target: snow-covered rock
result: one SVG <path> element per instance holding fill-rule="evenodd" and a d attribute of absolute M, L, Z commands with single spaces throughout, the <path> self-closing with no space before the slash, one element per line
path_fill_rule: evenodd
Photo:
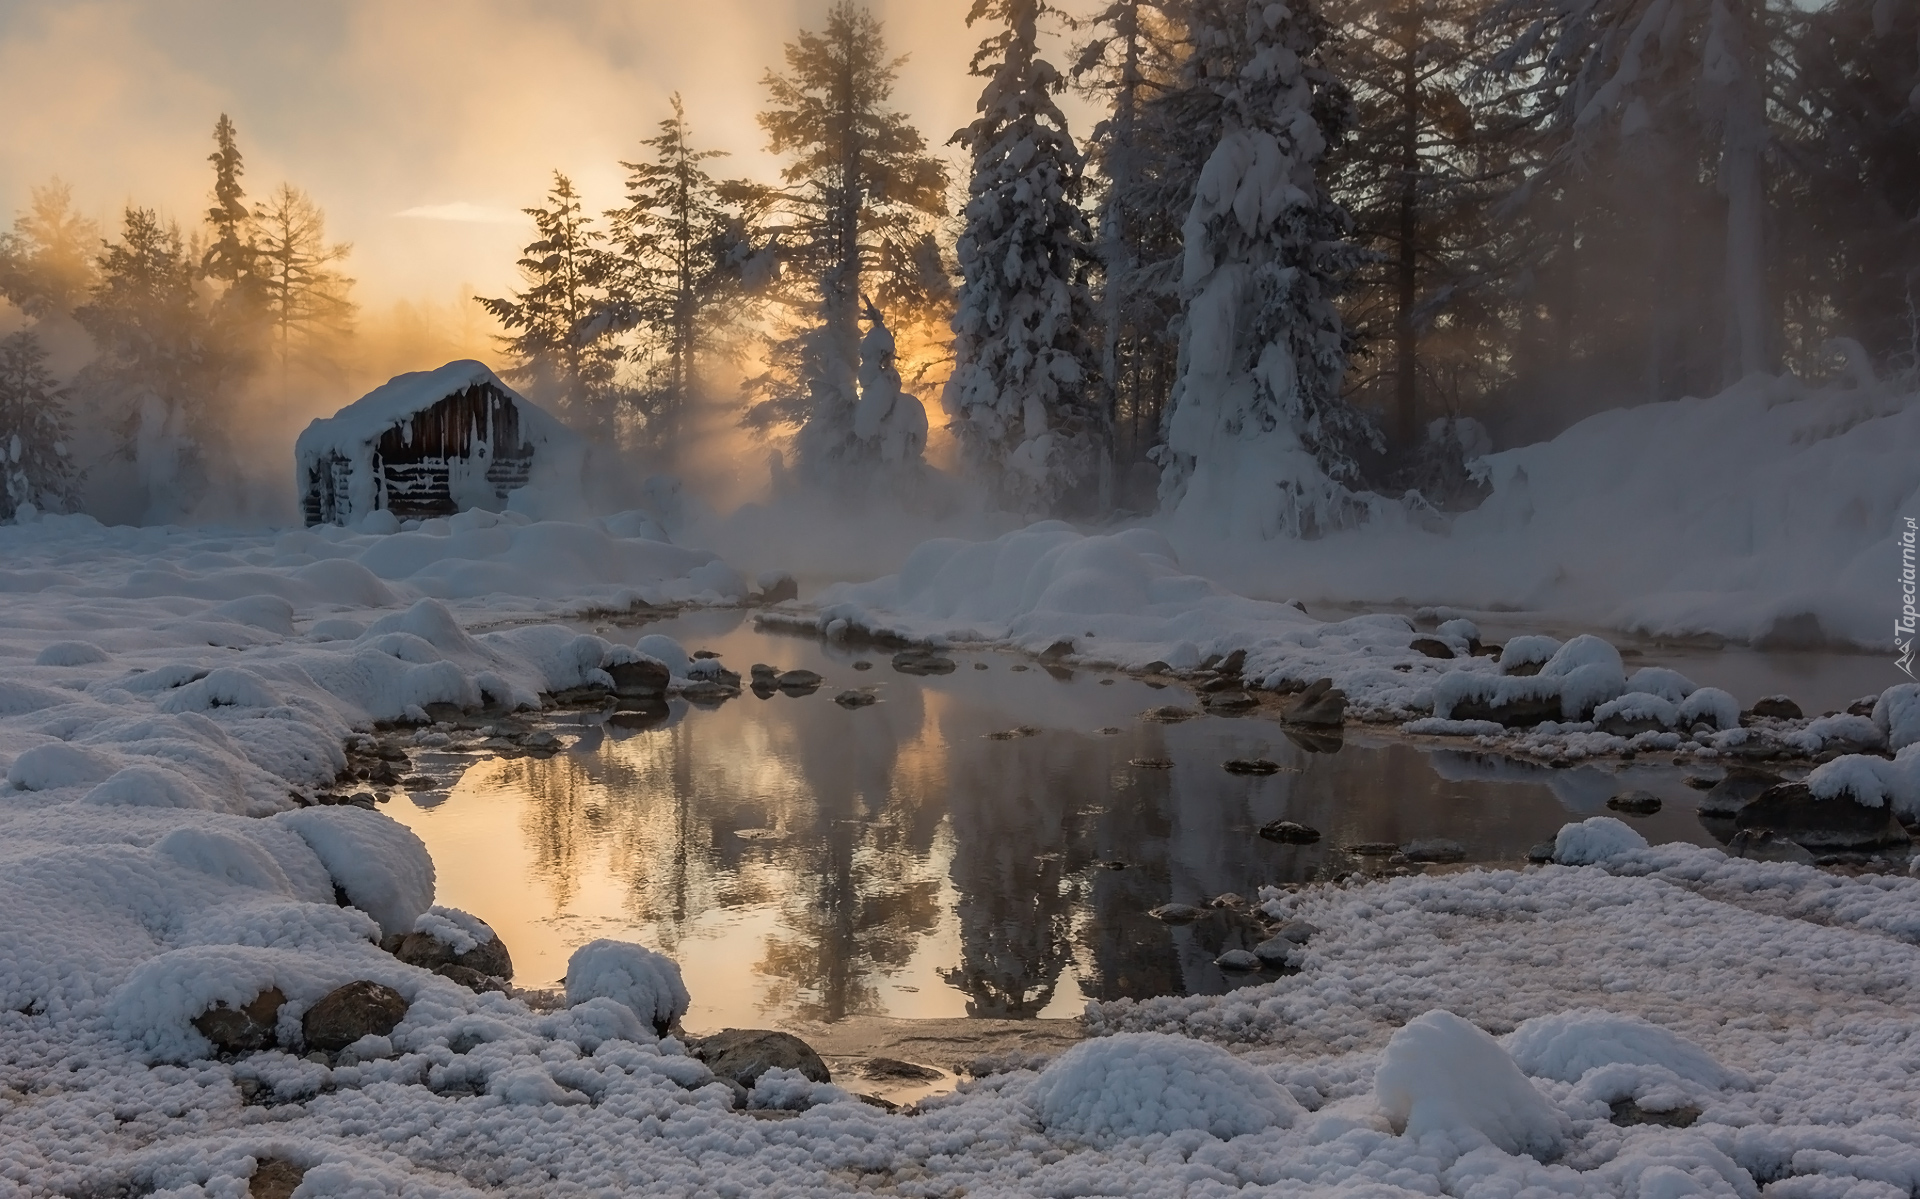
<path fill-rule="evenodd" d="M 1297 1100 L 1264 1072 L 1218 1048 L 1192 1039 L 1155 1033 L 1137 1033 L 1098 1038 L 1074 1046 L 1047 1066 L 1025 1096 L 1040 1122 L 1051 1135 L 1096 1145 L 1109 1145 L 1127 1138 L 1196 1130 L 1224 1140 L 1265 1129 L 1290 1127 L 1302 1111 Z"/>
<path fill-rule="evenodd" d="M 691 1001 L 677 964 L 661 954 L 629 942 L 601 939 L 582 946 L 571 955 L 565 979 L 566 996 L 570 1005 L 578 1005 L 593 999 L 610 999 L 626 1006 L 643 1022 L 663 1035 L 686 1011 Z"/>
<path fill-rule="evenodd" d="M 1482 1138 L 1503 1152 L 1549 1158 L 1560 1150 L 1570 1129 L 1568 1120 L 1528 1079 L 1504 1049 L 1489 1034 L 1448 1011 L 1433 1010 L 1405 1025 L 1390 1039 L 1375 1077 L 1375 1098 L 1396 1129 L 1413 1138 L 1436 1136 Z"/>

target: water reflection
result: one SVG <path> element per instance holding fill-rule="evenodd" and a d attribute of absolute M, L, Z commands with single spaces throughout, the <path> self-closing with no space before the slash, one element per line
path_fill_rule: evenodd
<path fill-rule="evenodd" d="M 1475 861 L 1515 862 L 1569 818 L 1601 811 L 1612 793 L 1635 786 L 1668 799 L 1664 812 L 1637 822 L 1652 840 L 1711 840 L 1692 813 L 1694 798 L 1671 768 L 1549 770 L 1350 737 L 1344 747 L 1297 743 L 1267 720 L 1205 718 L 1167 726 L 1137 719 L 1169 696 L 1135 680 L 1011 670 L 1007 657 L 963 654 L 953 675 L 914 678 L 888 669 L 888 656 L 757 633 L 735 613 L 699 613 L 647 628 L 720 653 L 736 671 L 759 661 L 819 671 L 827 685 L 810 697 L 745 695 L 716 708 L 592 714 L 572 720 L 573 746 L 549 758 L 445 758 L 460 778 L 442 802 L 391 805 L 427 842 L 439 867 L 441 901 L 474 910 L 502 931 L 528 984 L 557 981 L 573 948 L 597 936 L 633 937 L 675 956 L 688 976 L 695 1028 L 860 1015 L 1013 1017 L 1075 1014 L 1085 999 L 1221 991 L 1262 977 L 1224 974 L 1212 962 L 1224 949 L 1250 947 L 1258 927 L 1228 910 L 1172 928 L 1147 911 L 1366 866 L 1341 846 L 1444 836 L 1464 843 Z M 1278 845 L 1256 836 L 1259 826 L 1284 817 L 1324 830 L 1317 845 Z M 1262 777 L 1227 774 L 1223 760 L 1258 756 L 1280 763 L 1281 772 Z M 850 685 L 877 687 L 881 703 L 848 711 L 830 697 Z M 1130 766 L 1130 761 L 1166 758 L 1170 770 Z"/>

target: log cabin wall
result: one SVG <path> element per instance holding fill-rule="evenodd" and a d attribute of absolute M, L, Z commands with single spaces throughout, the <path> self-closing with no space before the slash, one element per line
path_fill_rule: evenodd
<path fill-rule="evenodd" d="M 522 439 L 518 406 L 510 396 L 490 384 L 479 384 L 446 397 L 389 427 L 374 443 L 371 456 L 375 509 L 386 508 L 401 520 L 453 515 L 463 507 L 452 491 L 455 462 L 485 461 L 483 476 L 492 501 L 503 505 L 511 491 L 528 483 L 535 447 Z M 365 514 L 350 511 L 349 483 L 357 464 L 334 452 L 315 465 L 308 480 L 303 512 L 308 524 L 344 524 Z"/>

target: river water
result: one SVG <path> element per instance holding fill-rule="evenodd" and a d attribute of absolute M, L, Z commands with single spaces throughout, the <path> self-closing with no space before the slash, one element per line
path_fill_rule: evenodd
<path fill-rule="evenodd" d="M 397 797 L 385 808 L 424 839 L 438 867 L 439 899 L 490 921 L 511 948 L 521 985 L 556 985 L 574 948 L 599 936 L 638 940 L 678 960 L 694 1000 L 686 1024 L 696 1029 L 850 1017 L 1075 1016 L 1087 999 L 1219 992 L 1273 976 L 1222 971 L 1212 959 L 1257 938 L 1248 922 L 1221 911 L 1193 924 L 1168 926 L 1147 913 L 1168 901 L 1199 905 L 1226 892 L 1252 897 L 1259 886 L 1397 867 L 1342 847 L 1446 837 L 1461 844 L 1469 862 L 1514 865 L 1566 822 L 1605 812 L 1609 796 L 1633 788 L 1662 797 L 1660 813 L 1629 819 L 1651 840 L 1713 844 L 1678 770 L 1663 761 L 1554 770 L 1350 733 L 1336 753 L 1301 745 L 1270 719 L 1204 717 L 1168 725 L 1141 718 L 1159 705 L 1193 703 L 1184 691 L 1089 671 L 1052 671 L 1000 652 L 959 653 L 954 674 L 921 678 L 893 671 L 889 653 L 758 631 L 742 613 L 706 610 L 635 629 L 596 630 L 612 639 L 664 632 L 692 649 L 712 649 L 743 676 L 755 661 L 821 672 L 826 684 L 811 696 L 746 694 L 713 708 L 674 702 L 668 712 L 560 717 L 568 748 L 547 758 L 431 753 L 418 765 L 451 785 Z M 1296 820 L 1324 832 L 1315 845 L 1276 845 L 1256 833 L 1274 819 Z M 1264 777 L 1227 773 L 1223 761 L 1267 757 L 1282 769 Z M 875 687 L 881 702 L 849 711 L 832 696 L 851 686 Z"/>

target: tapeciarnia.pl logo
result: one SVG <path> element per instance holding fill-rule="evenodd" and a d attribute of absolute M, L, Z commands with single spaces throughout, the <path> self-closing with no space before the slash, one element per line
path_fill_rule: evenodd
<path fill-rule="evenodd" d="M 1903 518 L 1905 526 L 1900 536 L 1901 554 L 1900 586 L 1902 598 L 1901 613 L 1895 624 L 1895 645 L 1899 655 L 1895 665 L 1911 678 L 1915 677 L 1914 668 L 1916 621 L 1920 619 L 1920 612 L 1916 612 L 1916 536 L 1920 529 L 1914 517 Z"/>

